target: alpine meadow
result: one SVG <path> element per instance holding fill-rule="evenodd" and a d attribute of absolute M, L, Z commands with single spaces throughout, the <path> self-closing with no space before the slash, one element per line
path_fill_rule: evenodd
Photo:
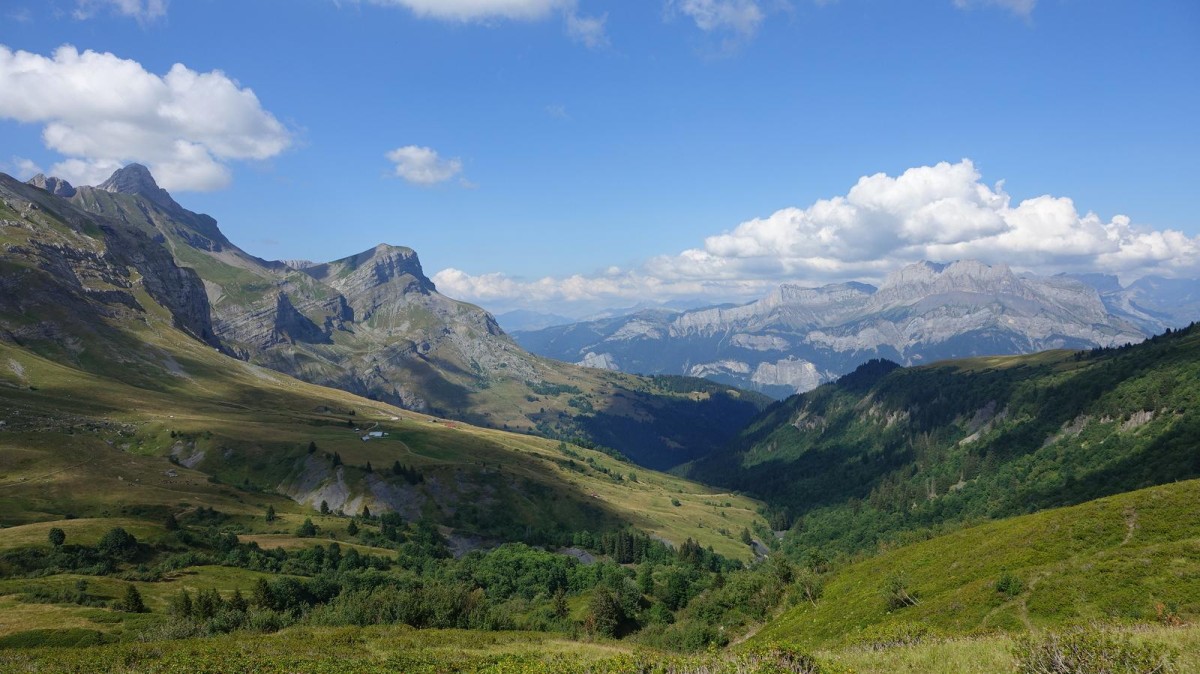
<path fill-rule="evenodd" d="M 1200 139 L 1200 6 L 1188 1 L 934 0 L 924 3 L 797 0 L 403 0 L 201 3 L 160 0 L 13 0 L 0 9 L 0 672 L 229 672 L 631 674 L 1160 674 L 1200 672 L 1200 222 L 1194 200 Z"/>

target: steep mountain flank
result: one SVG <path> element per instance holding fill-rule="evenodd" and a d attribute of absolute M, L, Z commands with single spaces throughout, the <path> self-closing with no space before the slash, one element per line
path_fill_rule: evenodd
<path fill-rule="evenodd" d="M 325 263 L 271 262 L 249 255 L 228 240 L 211 217 L 187 211 L 156 184 L 148 171 L 136 163 L 120 170 L 98 187 L 65 188 L 62 181 L 43 177 L 19 188 L 46 207 L 66 211 L 81 221 L 108 223 L 115 236 L 136 238 L 139 244 L 121 247 L 121 254 L 149 256 L 188 276 L 187 282 L 166 283 L 165 269 L 143 276 L 148 292 L 163 294 L 175 286 L 180 294 L 166 303 L 187 331 L 250 362 L 309 381 L 438 416 L 445 416 L 494 427 L 536 432 L 610 447 L 650 467 L 667 468 L 700 456 L 728 441 L 766 402 L 759 397 L 701 379 L 683 384 L 571 366 L 530 355 L 505 335 L 491 315 L 477 307 L 442 296 L 424 273 L 413 249 L 383 244 L 355 255 Z"/>
<path fill-rule="evenodd" d="M 407 522 L 423 518 L 467 536 L 546 543 L 575 532 L 636 528 L 677 544 L 699 539 L 736 559 L 753 556 L 727 529 L 754 525 L 756 504 L 577 445 L 441 420 L 331 388 L 319 387 L 234 358 L 214 338 L 205 286 L 194 270 L 177 266 L 167 249 L 136 221 L 91 214 L 41 189 L 0 175 L 0 474 L 0 527 L 66 517 L 128 517 L 160 523 L 166 511 L 212 506 L 259 524 L 266 501 L 281 512 L 315 515 L 322 507 L 351 514 L 396 512 Z M 292 316 L 278 327 L 283 340 L 305 337 L 315 326 L 277 290 L 272 296 L 278 313 Z M 722 513 L 706 504 L 715 500 L 730 504 Z M 373 268 L 362 258 L 358 270 Z"/>
<path fill-rule="evenodd" d="M 124 321 L 146 322 L 151 311 L 165 310 L 174 327 L 210 346 L 220 346 L 210 319 L 209 305 L 200 277 L 192 270 L 178 266 L 168 251 L 142 231 L 115 219 L 90 215 L 58 197 L 0 174 L 0 268 L 0 312 L 4 339 L 74 363 L 89 362 L 110 365 L 121 356 L 136 359 L 144 355 L 137 349 L 130 349 L 126 339 L 114 327 Z"/>

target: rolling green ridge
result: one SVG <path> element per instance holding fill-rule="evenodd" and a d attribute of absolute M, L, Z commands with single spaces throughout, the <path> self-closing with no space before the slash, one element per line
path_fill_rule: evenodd
<path fill-rule="evenodd" d="M 757 518 L 753 501 L 628 464 L 599 452 L 539 438 L 474 427 L 415 414 L 338 391 L 313 386 L 233 360 L 193 342 L 162 345 L 180 374 L 163 371 L 156 387 L 143 387 L 65 367 L 10 345 L 0 345 L 0 406 L 5 422 L 0 438 L 0 507 L 6 525 L 72 517 L 111 517 L 140 513 L 157 523 L 168 510 L 203 505 L 257 517 L 268 503 L 285 512 L 302 512 L 302 507 L 273 494 L 287 494 L 310 510 L 325 500 L 333 509 L 356 515 L 364 506 L 377 513 L 396 511 L 411 519 L 425 516 L 470 535 L 519 540 L 583 530 L 601 530 L 632 526 L 680 544 L 689 536 L 739 559 L 750 557 L 745 546 L 717 529 L 739 530 Z M 396 462 L 422 477 L 418 485 L 391 470 Z M 363 442 L 367 429 L 388 435 Z"/>
<path fill-rule="evenodd" d="M 799 603 L 755 635 L 751 643 L 786 643 L 808 649 L 832 649 L 857 645 L 876 648 L 956 637 L 1061 629 L 1095 623 L 1184 625 L 1200 619 L 1200 519 L 1196 518 L 1200 481 L 1190 480 L 1107 497 L 1078 505 L 993 522 L 910 544 L 835 570 L 827 576 L 819 600 Z M 895 601 L 897 585 L 914 598 L 912 602 Z"/>
<path fill-rule="evenodd" d="M 839 381 L 773 405 L 748 428 L 733 451 L 712 455 L 692 465 L 689 476 L 753 493 L 772 504 L 774 529 L 788 529 L 782 544 L 795 555 L 855 553 L 922 538 L 969 523 L 1078 503 L 1099 497 L 1200 475 L 1200 328 L 1193 326 L 1131 346 L 1082 352 L 1052 351 L 1026 356 L 969 359 L 901 369 L 885 361 L 872 361 Z"/>

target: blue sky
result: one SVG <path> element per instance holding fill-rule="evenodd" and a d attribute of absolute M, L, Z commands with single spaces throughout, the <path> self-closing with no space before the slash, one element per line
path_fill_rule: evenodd
<path fill-rule="evenodd" d="M 184 206 L 214 215 L 230 238 L 261 257 L 331 259 L 384 242 L 413 246 L 443 291 L 497 309 L 523 306 L 563 311 L 675 298 L 749 299 L 781 281 L 877 280 L 900 264 L 930 256 L 971 256 L 1039 272 L 1097 270 L 1123 274 L 1200 275 L 1200 222 L 1193 202 L 1200 174 L 1200 4 L 1188 1 L 1150 3 L 1070 0 L 667 0 L 431 0 L 327 1 L 5 0 L 0 30 L 0 169 L 24 177 L 41 168 L 84 182 L 125 160 L 147 163 Z M 138 76 L 170 93 L 140 96 L 141 89 L 90 104 Z M 12 84 L 20 67 L 58 73 Z M 98 58 L 55 52 L 64 44 Z"/>

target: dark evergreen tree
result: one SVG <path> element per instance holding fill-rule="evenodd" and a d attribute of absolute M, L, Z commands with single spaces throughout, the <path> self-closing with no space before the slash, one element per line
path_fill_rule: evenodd
<path fill-rule="evenodd" d="M 148 611 L 140 594 L 135 585 L 129 584 L 120 603 L 120 610 L 132 613 L 144 613 Z"/>
<path fill-rule="evenodd" d="M 297 530 L 296 535 L 303 538 L 314 537 L 318 530 L 310 518 L 306 518 Z"/>

